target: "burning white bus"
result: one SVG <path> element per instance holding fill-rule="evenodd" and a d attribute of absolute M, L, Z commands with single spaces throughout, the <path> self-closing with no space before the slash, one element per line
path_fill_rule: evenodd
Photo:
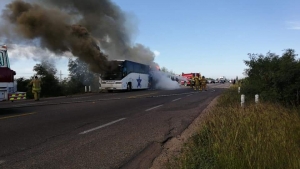
<path fill-rule="evenodd" d="M 149 66 L 144 64 L 139 63 L 127 60 L 113 60 L 108 62 L 108 69 L 105 73 L 105 74 L 101 76 L 101 87 L 99 87 L 103 90 L 107 90 L 111 92 L 115 90 L 126 90 L 130 91 L 133 89 L 148 89 L 149 87 Z"/>

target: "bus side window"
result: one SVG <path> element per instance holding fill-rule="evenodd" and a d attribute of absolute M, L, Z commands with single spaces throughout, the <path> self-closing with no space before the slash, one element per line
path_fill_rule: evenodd
<path fill-rule="evenodd" d="M 144 65 L 140 65 L 140 73 L 141 73 L 145 74 L 146 72 L 146 66 Z"/>
<path fill-rule="evenodd" d="M 2 52 L 0 52 L 0 66 L 4 66 L 4 53 Z"/>
<path fill-rule="evenodd" d="M 139 64 L 135 64 L 134 66 L 133 64 L 133 69 L 135 73 L 140 73 L 140 65 Z"/>
<path fill-rule="evenodd" d="M 138 65 L 138 72 L 141 73 L 142 73 L 142 66 L 140 65 Z"/>
<path fill-rule="evenodd" d="M 125 65 L 127 68 L 127 72 L 128 74 L 132 72 L 133 72 L 133 64 L 132 63 L 127 61 Z"/>
<path fill-rule="evenodd" d="M 123 77 L 127 76 L 127 68 L 128 67 L 124 66 L 123 65 L 122 70 Z"/>

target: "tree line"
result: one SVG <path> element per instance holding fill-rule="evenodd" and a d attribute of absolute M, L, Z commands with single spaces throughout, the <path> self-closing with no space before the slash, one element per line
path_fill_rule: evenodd
<path fill-rule="evenodd" d="M 42 88 L 41 93 L 41 97 L 49 97 L 64 96 L 68 96 L 85 92 L 85 86 L 91 86 L 93 92 L 98 91 L 99 89 L 99 75 L 90 71 L 87 64 L 77 59 L 74 60 L 70 59 L 68 63 L 69 77 L 61 80 L 56 76 L 57 70 L 54 64 L 48 61 L 42 61 L 41 63 L 37 64 L 32 68 L 35 73 L 29 80 L 23 77 L 16 79 L 17 83 L 17 87 L 18 91 L 26 92 L 27 98 L 29 99 L 33 98 L 32 90 L 32 86 L 29 85 L 30 81 L 32 80 L 34 76 L 38 76 L 42 81 L 41 88 Z"/>
<path fill-rule="evenodd" d="M 249 60 L 245 60 L 244 62 L 247 67 L 244 73 L 247 77 L 242 80 L 241 88 L 241 92 L 247 95 L 252 95 L 259 94 L 261 99 L 265 101 L 278 103 L 282 104 L 286 106 L 299 106 L 300 102 L 300 60 L 295 57 L 299 56 L 296 54 L 294 49 L 286 49 L 281 56 L 274 53 L 269 52 L 265 55 L 261 54 L 249 54 Z"/>

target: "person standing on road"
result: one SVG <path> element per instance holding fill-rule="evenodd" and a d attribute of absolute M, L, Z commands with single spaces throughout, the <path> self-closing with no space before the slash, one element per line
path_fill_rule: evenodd
<path fill-rule="evenodd" d="M 202 86 L 201 79 L 202 81 L 201 73 L 199 73 L 198 77 L 199 81 L 199 85 L 198 90 L 202 91 L 200 90 L 202 90 Z"/>
<path fill-rule="evenodd" d="M 207 83 L 206 80 L 205 76 L 202 76 L 201 82 L 201 86 L 202 90 L 203 90 L 207 91 L 206 84 Z"/>
<path fill-rule="evenodd" d="M 192 74 L 192 77 L 190 79 L 190 86 L 193 90 L 195 83 L 195 74 Z"/>
<path fill-rule="evenodd" d="M 200 90 L 200 73 L 198 74 L 197 72 L 195 79 L 195 86 L 194 90 Z"/>
<path fill-rule="evenodd" d="M 34 95 L 34 97 L 35 101 L 39 101 L 40 97 L 41 87 L 41 81 L 36 75 L 35 78 L 30 82 L 30 86 L 32 83 L 32 92 Z"/>

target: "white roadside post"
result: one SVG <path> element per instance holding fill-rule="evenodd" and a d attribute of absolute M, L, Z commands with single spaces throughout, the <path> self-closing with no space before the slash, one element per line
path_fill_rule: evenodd
<path fill-rule="evenodd" d="M 242 94 L 241 97 L 241 107 L 244 107 L 245 103 L 245 95 Z"/>
<path fill-rule="evenodd" d="M 87 91 L 87 86 L 85 86 L 85 94 Z"/>
<path fill-rule="evenodd" d="M 238 93 L 240 93 L 240 87 L 238 87 Z"/>
<path fill-rule="evenodd" d="M 89 86 L 89 92 L 93 91 L 91 90 L 91 86 Z"/>
<path fill-rule="evenodd" d="M 255 96 L 255 103 L 259 103 L 259 95 L 257 93 Z"/>

